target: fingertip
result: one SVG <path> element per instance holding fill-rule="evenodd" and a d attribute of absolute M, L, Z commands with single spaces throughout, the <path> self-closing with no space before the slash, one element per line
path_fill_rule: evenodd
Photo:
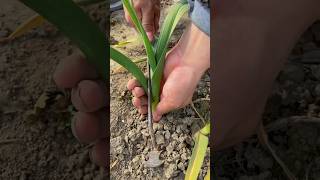
<path fill-rule="evenodd" d="M 71 129 L 73 134 L 78 141 L 82 143 L 90 143 L 95 141 L 100 138 L 105 130 L 101 125 L 101 119 L 99 119 L 96 115 L 91 113 L 77 112 L 71 121 Z"/>
<path fill-rule="evenodd" d="M 143 114 L 147 114 L 148 110 L 147 111 L 147 106 L 141 106 L 138 110 L 140 114 L 145 115 Z"/>
<path fill-rule="evenodd" d="M 133 97 L 132 100 L 133 105 L 137 108 L 141 106 L 140 105 L 141 103 L 139 98 Z"/>
<path fill-rule="evenodd" d="M 155 122 L 159 122 L 160 121 L 162 116 L 160 115 L 156 112 L 154 112 L 153 115 L 153 121 Z"/>
<path fill-rule="evenodd" d="M 136 79 L 130 79 L 127 84 L 127 89 L 131 91 L 136 87 L 140 85 Z"/>
<path fill-rule="evenodd" d="M 103 85 L 96 81 L 86 80 L 84 80 L 79 83 L 77 87 L 73 88 L 71 92 L 71 100 L 76 109 L 85 112 L 94 112 L 107 105 L 107 97 L 105 88 L 106 88 L 104 84 Z"/>
<path fill-rule="evenodd" d="M 154 37 L 153 32 L 147 32 L 147 35 L 150 42 L 151 40 L 151 43 L 154 39 Z"/>
<path fill-rule="evenodd" d="M 145 96 L 145 92 L 143 88 L 140 87 L 136 87 L 132 90 L 132 94 L 136 97 L 138 98 L 143 96 L 144 94 Z"/>
<path fill-rule="evenodd" d="M 85 58 L 82 54 L 78 53 L 76 53 L 72 55 L 65 58 L 59 62 L 53 75 L 53 79 L 56 84 L 59 88 L 71 88 L 75 86 L 80 80 L 85 79 L 96 79 L 98 76 L 96 69 L 89 64 L 87 62 Z"/>

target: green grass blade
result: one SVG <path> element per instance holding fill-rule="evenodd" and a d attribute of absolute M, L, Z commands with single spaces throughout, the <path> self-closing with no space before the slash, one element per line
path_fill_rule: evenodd
<path fill-rule="evenodd" d="M 99 29 L 98 25 L 93 22 L 86 13 L 71 0 L 19 0 L 23 3 L 38 13 L 56 26 L 61 31 L 75 43 L 81 50 L 85 55 L 89 63 L 93 65 L 98 71 L 105 80 L 109 78 L 108 60 L 109 54 L 108 47 L 108 43 L 105 34 Z"/>
<path fill-rule="evenodd" d="M 147 92 L 147 80 L 144 75 L 142 71 L 138 68 L 138 66 L 127 57 L 115 49 L 111 47 L 110 48 L 110 58 L 112 59 L 119 64 L 129 71 L 140 83 L 146 92 Z"/>
<path fill-rule="evenodd" d="M 130 0 L 122 0 L 123 4 L 127 10 L 130 16 L 132 21 L 142 37 L 146 51 L 148 58 L 148 60 L 152 70 L 153 71 L 155 70 L 157 65 L 156 63 L 155 56 L 152 45 L 149 40 L 145 31 L 139 19 L 138 18 L 136 13 L 131 3 L 130 4 Z"/>
<path fill-rule="evenodd" d="M 160 91 L 160 83 L 162 78 L 165 61 L 165 58 L 170 38 L 176 26 L 183 15 L 188 11 L 189 7 L 185 2 L 180 2 L 171 7 L 167 16 L 164 22 L 160 32 L 160 36 L 157 42 L 155 47 L 156 51 L 155 58 L 156 56 L 157 66 L 153 74 L 152 79 L 153 86 L 152 87 L 152 93 L 154 102 L 153 107 L 155 107 L 159 101 Z"/>
<path fill-rule="evenodd" d="M 201 133 L 205 135 L 209 135 L 210 133 L 210 123 L 207 123 L 200 131 Z"/>
<path fill-rule="evenodd" d="M 188 167 L 186 173 L 185 180 L 197 180 L 198 176 L 199 173 L 202 166 L 203 162 L 206 152 L 208 144 L 209 141 L 207 136 L 203 135 L 200 131 L 195 134 L 195 145 L 193 149 L 191 158 L 189 161 Z"/>

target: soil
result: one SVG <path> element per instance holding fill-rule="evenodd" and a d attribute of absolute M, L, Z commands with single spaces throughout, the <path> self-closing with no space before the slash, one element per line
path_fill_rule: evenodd
<path fill-rule="evenodd" d="M 53 73 L 58 62 L 63 58 L 73 53 L 76 49 L 73 44 L 52 26 L 48 23 L 47 23 L 10 42 L 0 44 L 0 160 L 0 179 L 78 179 L 103 179 L 105 175 L 102 170 L 91 162 L 88 155 L 89 145 L 81 144 L 72 136 L 70 125 L 70 120 L 74 111 L 71 104 L 62 91 L 57 89 L 52 79 Z M 16 29 L 18 25 L 22 23 L 35 13 L 17 1 L 0 0 L 0 38 L 4 38 Z M 106 10 L 105 5 L 93 5 L 85 8 L 95 20 L 105 30 L 105 14 Z"/>
<path fill-rule="evenodd" d="M 105 179 L 101 169 L 90 162 L 88 155 L 89 145 L 81 144 L 72 136 L 70 128 L 70 120 L 74 111 L 69 101 L 61 90 L 57 89 L 52 80 L 52 75 L 59 60 L 75 51 L 73 44 L 68 40 L 50 24 L 46 24 L 11 42 L 0 44 L 0 179 Z M 202 126 L 202 122 L 190 106 L 167 114 L 159 124 L 155 125 L 157 141 L 162 151 L 161 157 L 164 161 L 164 165 L 155 169 L 146 168 L 141 164 L 150 148 L 150 142 L 145 117 L 141 117 L 131 103 L 131 95 L 126 89 L 126 82 L 133 77 L 112 63 L 111 80 L 111 138 L 110 142 L 111 148 L 111 179 L 183 179 L 191 153 L 193 143 L 192 134 Z M 296 45 L 288 59 L 288 63 L 278 77 L 265 109 L 264 122 L 266 126 L 273 125 L 281 120 L 296 116 L 304 116 L 307 121 L 311 117 L 319 118 L 320 80 L 320 65 L 301 63 L 306 60 L 310 61 L 320 60 L 320 22 L 317 22 L 307 30 Z M 319 123 L 303 122 L 282 125 L 273 130 L 268 131 L 270 143 L 278 155 L 298 179 L 320 179 L 320 154 Z M 286 179 L 284 172 L 270 154 L 259 142 L 255 136 L 243 143 L 214 155 L 215 172 L 210 173 L 223 180 L 240 179 Z M 0 0 L 0 38 L 7 36 L 21 23 L 35 14 L 16 1 Z M 120 11 L 112 14 L 111 21 L 112 29 L 111 34 L 114 43 L 137 38 L 134 30 L 128 28 L 122 17 L 124 12 Z M 209 99 L 210 83 L 209 73 L 205 73 L 194 95 L 193 100 L 199 100 L 195 105 L 197 109 L 205 118 L 209 118 L 209 102 L 204 99 Z M 143 46 L 137 40 L 120 49 L 135 59 L 144 58 Z M 105 22 L 104 13 L 104 6 L 95 5 L 85 8 L 103 28 Z M 209 148 L 199 179 L 203 178 L 209 166 Z M 173 39 L 172 46 L 176 42 L 184 27 L 184 22 L 178 28 Z M 161 3 L 164 8 L 173 2 L 167 1 Z M 144 62 L 138 64 L 145 70 Z"/>
<path fill-rule="evenodd" d="M 129 80 L 133 78 L 130 74 L 113 62 L 111 62 L 111 93 L 110 91 L 111 99 L 111 138 L 110 142 L 111 150 L 111 160 L 110 164 L 111 170 L 111 179 L 183 179 L 188 165 L 188 160 L 190 159 L 193 145 L 192 135 L 204 125 L 191 106 L 170 113 L 163 117 L 160 123 L 154 124 L 156 141 L 159 146 L 161 151 L 160 159 L 164 161 L 163 165 L 154 169 L 145 167 L 143 164 L 149 151 L 151 151 L 151 142 L 149 133 L 147 127 L 146 117 L 140 115 L 131 103 L 132 97 L 131 93 L 126 89 L 126 85 Z M 119 11 L 111 14 L 111 38 L 113 46 L 128 41 L 132 42 L 117 48 L 135 61 L 141 61 L 138 65 L 146 73 L 146 57 L 141 40 L 137 38 L 137 35 L 134 29 L 129 28 L 123 17 L 123 11 Z M 195 103 L 196 110 L 205 118 L 209 120 L 209 106 L 210 78 L 208 72 L 203 77 L 194 95 L 193 100 L 202 100 Z M 177 42 L 188 22 L 187 18 L 184 18 L 182 22 L 178 26 L 173 36 L 170 48 Z M 209 147 L 199 179 L 203 179 L 209 166 Z M 169 5 L 174 1 L 161 1 L 162 10 L 161 23 Z"/>
<path fill-rule="evenodd" d="M 276 81 L 272 92 L 268 100 L 263 118 L 265 126 L 273 128 L 267 128 L 270 144 L 280 158 L 294 175 L 299 179 L 307 179 L 318 180 L 320 176 L 320 141 L 319 137 L 320 133 L 320 110 L 320 84 L 320 22 L 316 22 L 305 32 L 295 46 L 290 55 L 287 63 L 279 75 Z M 236 179 L 243 180 L 268 180 L 287 179 L 286 175 L 279 165 L 273 158 L 271 154 L 259 142 L 255 136 L 243 143 L 223 151 L 214 154 L 215 174 L 215 178 L 223 180 L 232 180 Z"/>

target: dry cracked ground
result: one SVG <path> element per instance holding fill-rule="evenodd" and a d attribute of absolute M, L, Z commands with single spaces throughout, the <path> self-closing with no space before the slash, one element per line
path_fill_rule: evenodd
<path fill-rule="evenodd" d="M 111 179 L 177 179 L 183 179 L 188 165 L 188 161 L 190 158 L 193 145 L 192 135 L 204 125 L 199 117 L 191 106 L 170 113 L 163 117 L 160 123 L 154 125 L 156 141 L 162 152 L 159 158 L 164 161 L 163 165 L 158 168 L 152 169 L 148 168 L 143 165 L 147 154 L 151 149 L 150 136 L 147 127 L 146 117 L 140 116 L 138 112 L 133 106 L 131 102 L 132 97 L 130 93 L 126 88 L 127 81 L 134 77 L 111 61 L 111 64 L 111 138 L 110 142 L 111 148 Z M 119 11 L 111 14 L 111 44 L 116 45 L 125 42 L 131 42 L 123 46 L 117 48 L 134 60 L 132 61 L 138 61 L 138 65 L 145 71 L 146 57 L 141 41 L 137 39 L 137 35 L 133 28 L 129 28 L 123 17 L 123 11 Z M 209 104 L 210 80 L 209 73 L 206 73 L 199 84 L 197 90 L 194 94 L 195 106 L 197 110 L 205 119 L 209 120 Z M 187 18 L 184 19 L 175 32 L 170 45 L 171 47 L 175 44 L 182 33 L 185 26 L 188 22 Z M 209 166 L 209 147 L 206 158 L 199 178 L 202 180 Z M 167 7 L 172 4 L 172 1 L 161 1 L 162 11 L 162 20 L 167 11 Z"/>

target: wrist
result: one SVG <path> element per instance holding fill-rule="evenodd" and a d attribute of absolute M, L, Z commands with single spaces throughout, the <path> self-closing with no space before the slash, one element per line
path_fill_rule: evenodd
<path fill-rule="evenodd" d="M 182 54 L 181 53 L 182 59 L 182 61 L 183 65 L 191 67 L 197 72 L 199 72 L 200 77 L 210 66 L 210 37 L 200 30 L 197 26 L 192 23 L 193 24 L 189 25 L 186 31 L 181 38 L 179 42 L 179 44 Z"/>

